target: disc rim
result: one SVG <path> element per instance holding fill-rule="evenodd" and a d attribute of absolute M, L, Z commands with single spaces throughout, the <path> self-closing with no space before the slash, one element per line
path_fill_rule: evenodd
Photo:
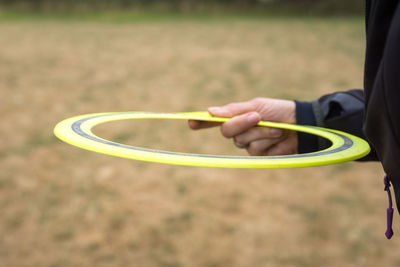
<path fill-rule="evenodd" d="M 173 119 L 196 120 L 219 122 L 225 122 L 231 118 L 215 117 L 206 112 L 185 112 L 171 113 L 149 112 L 133 111 L 131 112 L 118 112 L 94 113 L 77 116 L 59 122 L 54 129 L 54 133 L 58 138 L 67 143 L 80 148 L 100 153 L 123 158 L 143 161 L 188 166 L 230 168 L 294 168 L 327 165 L 358 159 L 368 154 L 370 150 L 368 143 L 360 138 L 344 132 L 320 127 L 261 121 L 257 126 L 271 127 L 298 131 L 315 135 L 328 139 L 332 144 L 326 149 L 310 153 L 278 156 L 232 156 L 188 153 L 159 150 L 127 145 L 103 139 L 92 132 L 93 127 L 107 122 L 130 119 Z"/>

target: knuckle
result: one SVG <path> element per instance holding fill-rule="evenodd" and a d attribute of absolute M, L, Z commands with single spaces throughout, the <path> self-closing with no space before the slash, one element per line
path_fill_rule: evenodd
<path fill-rule="evenodd" d="M 229 138 L 233 137 L 232 136 L 228 128 L 228 127 L 225 126 L 227 125 L 222 125 L 220 128 L 221 133 L 224 137 Z"/>
<path fill-rule="evenodd" d="M 247 151 L 250 155 L 255 156 L 260 156 L 262 155 L 262 151 L 260 151 L 259 147 L 253 143 L 250 143 L 249 148 L 248 146 Z"/>
<path fill-rule="evenodd" d="M 278 148 L 276 147 L 278 146 L 273 146 L 269 148 L 265 151 L 264 150 L 264 154 L 265 156 L 269 156 L 284 155 L 280 152 L 282 151 Z"/>
<path fill-rule="evenodd" d="M 268 135 L 273 138 L 279 138 L 283 136 L 284 136 L 285 132 L 281 129 L 277 128 L 271 128 L 273 127 L 269 128 L 268 129 Z"/>
<path fill-rule="evenodd" d="M 256 105 L 257 105 L 261 104 L 264 100 L 264 98 L 260 97 L 256 97 L 254 98 L 250 101 L 250 102 Z"/>
<path fill-rule="evenodd" d="M 255 156 L 253 152 L 252 148 L 249 147 L 246 149 L 248 154 L 252 156 Z"/>

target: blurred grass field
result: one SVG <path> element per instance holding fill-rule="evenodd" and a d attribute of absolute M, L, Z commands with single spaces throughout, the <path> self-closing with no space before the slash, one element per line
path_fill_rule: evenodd
<path fill-rule="evenodd" d="M 362 18 L 280 18 L 222 17 L 186 19 L 169 18 L 136 20 L 62 19 L 23 19 L 10 16 L 0 19 L 0 113 L 2 118 L 0 152 L 0 266 L 151 266 L 169 267 L 198 266 L 400 266 L 400 256 L 394 248 L 400 245 L 398 236 L 388 242 L 385 237 L 387 197 L 381 181 L 383 174 L 378 163 L 349 163 L 324 167 L 283 170 L 242 170 L 184 167 L 139 162 L 110 157 L 78 149 L 61 142 L 52 135 L 52 128 L 62 119 L 83 113 L 134 110 L 171 112 L 204 110 L 208 107 L 261 96 L 305 100 L 311 100 L 325 93 L 362 87 L 364 44 L 364 27 Z M 190 131 L 183 121 L 146 121 L 110 122 L 95 129 L 100 136 L 124 143 L 163 149 L 198 153 L 243 154 L 220 136 L 217 129 L 196 132 Z M 395 232 L 400 227 L 395 217 Z"/>

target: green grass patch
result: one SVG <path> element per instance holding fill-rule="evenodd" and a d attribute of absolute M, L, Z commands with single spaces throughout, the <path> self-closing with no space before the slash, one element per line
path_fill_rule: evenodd
<path fill-rule="evenodd" d="M 176 22 L 185 22 L 189 21 L 198 22 L 219 22 L 224 21 L 247 20 L 253 21 L 256 20 L 268 20 L 291 21 L 294 19 L 300 19 L 306 22 L 314 22 L 321 19 L 333 21 L 343 21 L 350 23 L 353 21 L 358 22 L 363 18 L 357 15 L 345 16 L 333 16 L 305 15 L 289 15 L 264 12 L 246 12 L 226 10 L 203 12 L 193 12 L 187 13 L 175 11 L 130 10 L 124 11 L 72 12 L 64 11 L 54 12 L 1 10 L 0 8 L 0 22 L 46 22 L 50 21 L 59 22 L 92 22 L 115 23 L 145 23 Z"/>
<path fill-rule="evenodd" d="M 48 146 L 59 140 L 56 137 L 46 132 L 37 132 L 31 136 L 29 140 L 22 144 L 11 148 L 0 151 L 0 159 L 1 159 L 11 154 L 15 154 L 25 156 L 31 153 L 35 150 L 39 148 L 39 147 Z"/>

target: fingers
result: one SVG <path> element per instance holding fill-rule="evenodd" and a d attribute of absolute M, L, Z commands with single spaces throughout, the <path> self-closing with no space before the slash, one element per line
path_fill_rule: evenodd
<path fill-rule="evenodd" d="M 294 101 L 265 98 L 256 98 L 250 101 L 233 103 L 220 107 L 209 107 L 208 112 L 213 116 L 231 118 L 226 123 L 221 123 L 198 121 L 189 121 L 189 127 L 192 129 L 203 129 L 217 126 L 221 126 L 220 130 L 223 136 L 227 138 L 233 138 L 237 145 L 245 147 L 250 155 L 259 156 L 264 155 L 268 156 L 290 154 L 297 153 L 297 135 L 295 132 L 285 131 L 281 129 L 264 127 L 256 127 L 261 120 L 291 123 L 296 123 L 295 114 L 295 105 Z"/>
<path fill-rule="evenodd" d="M 253 111 L 257 111 L 257 106 L 255 101 L 247 101 L 245 102 L 231 103 L 222 107 L 212 107 L 208 108 L 208 112 L 212 115 L 214 116 L 227 117 L 233 117 L 241 114 L 248 113 Z"/>
<path fill-rule="evenodd" d="M 247 113 L 252 112 L 257 112 L 262 116 L 262 120 L 279 122 L 292 123 L 296 123 L 296 106 L 294 101 L 284 100 L 280 99 L 262 98 L 255 98 L 249 101 L 232 103 L 221 107 L 213 107 L 208 109 L 209 113 L 214 116 L 227 117 L 233 117 L 238 115 Z"/>
<path fill-rule="evenodd" d="M 265 153 L 275 145 L 283 141 L 286 137 L 285 132 L 281 129 L 265 127 L 254 127 L 245 132 L 234 137 L 235 142 L 241 145 L 246 146 L 249 154 L 255 156 L 260 156 L 265 155 Z"/>
<path fill-rule="evenodd" d="M 293 131 L 288 131 L 283 134 L 281 138 L 267 139 L 261 139 L 253 141 L 248 144 L 247 151 L 250 155 L 255 156 L 270 156 L 285 155 L 294 154 L 298 153 L 297 146 L 298 142 L 297 137 L 297 133 Z"/>
<path fill-rule="evenodd" d="M 260 139 L 250 142 L 246 150 L 249 154 L 253 156 L 261 156 L 265 155 L 267 151 L 280 141 L 279 139 Z"/>
<path fill-rule="evenodd" d="M 257 109 L 256 101 L 252 100 L 251 101 L 234 103 L 229 104 L 222 107 L 212 107 L 208 108 L 208 112 L 213 116 L 222 117 L 232 117 L 253 111 L 256 111 Z M 222 123 L 211 122 L 199 121 L 189 120 L 188 124 L 190 128 L 194 130 L 208 128 L 218 126 Z M 230 127 L 226 127 L 227 134 L 230 134 Z M 250 127 L 255 126 L 254 122 Z M 257 122 L 258 123 L 259 119 Z"/>
<path fill-rule="evenodd" d="M 260 139 L 279 139 L 284 134 L 283 130 L 278 128 L 262 127 L 253 127 L 245 132 L 234 137 L 236 142 L 241 143 L 239 144 L 247 145 L 253 141 Z"/>
<path fill-rule="evenodd" d="M 279 142 L 272 146 L 263 153 L 264 156 L 271 156 L 282 155 L 297 154 L 298 152 L 298 148 L 297 150 L 298 144 L 297 133 L 292 131 L 289 131 L 288 135 L 283 141 Z"/>
<path fill-rule="evenodd" d="M 241 146 L 246 147 L 247 152 L 251 155 L 256 156 L 271 156 L 293 154 L 297 153 L 297 133 L 294 131 L 289 131 L 281 129 L 265 127 L 254 127 L 239 135 L 233 137 L 236 143 Z"/>
<path fill-rule="evenodd" d="M 208 108 L 208 112 L 213 116 L 220 117 L 226 117 L 228 118 L 245 113 L 256 110 L 253 103 L 252 105 L 252 101 L 246 101 L 248 102 L 232 103 L 222 107 L 212 107 Z M 215 122 L 201 121 L 189 120 L 188 124 L 191 129 L 196 130 L 208 128 L 218 126 L 222 124 L 222 123 Z"/>
<path fill-rule="evenodd" d="M 221 134 L 227 138 L 231 138 L 237 135 L 241 134 L 245 132 L 249 129 L 257 125 L 257 124 L 261 119 L 260 115 L 256 112 L 253 112 L 249 113 L 236 116 L 224 123 L 221 127 Z"/>

